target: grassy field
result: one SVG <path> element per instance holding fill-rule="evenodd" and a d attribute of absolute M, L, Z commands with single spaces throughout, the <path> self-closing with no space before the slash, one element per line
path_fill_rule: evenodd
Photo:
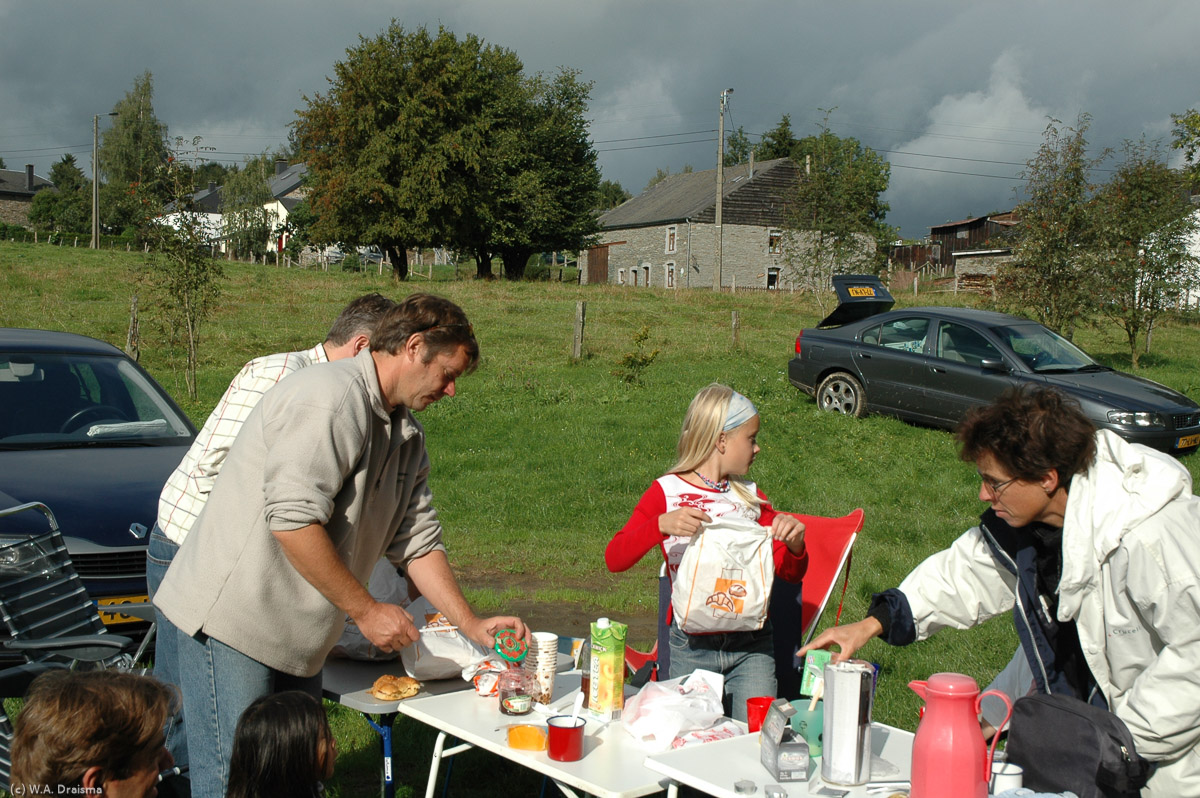
<path fill-rule="evenodd" d="M 649 644 L 656 604 L 654 556 L 624 574 L 608 574 L 603 563 L 603 546 L 627 518 L 644 489 L 671 464 L 682 415 L 695 390 L 712 381 L 728 383 L 758 404 L 763 422 L 753 476 L 779 509 L 832 516 L 865 507 L 866 526 L 857 548 L 843 620 L 862 618 L 872 592 L 896 585 L 915 563 L 945 546 L 971 524 L 981 510 L 974 469 L 958 461 L 950 434 L 877 417 L 858 420 L 822 413 L 785 379 L 796 333 L 824 315 L 812 298 L 786 292 L 722 294 L 545 283 L 454 281 L 448 271 L 435 271 L 435 280 L 394 284 L 386 275 L 307 271 L 229 264 L 222 308 L 202 329 L 199 400 L 187 401 L 180 350 L 156 324 L 148 298 L 141 297 L 142 363 L 200 425 L 242 363 L 262 353 L 308 348 L 320 339 L 345 302 L 371 290 L 399 298 L 412 291 L 433 290 L 462 304 L 474 323 L 483 353 L 479 371 L 461 381 L 457 397 L 437 403 L 419 416 L 429 432 L 433 489 L 453 561 L 469 598 L 482 611 L 519 611 L 536 627 L 577 635 L 599 614 L 633 622 L 637 644 Z M 0 325 L 70 330 L 124 345 L 138 255 L 0 242 Z M 919 700 L 905 685 L 942 669 L 968 673 L 984 685 L 1005 664 L 1016 643 L 1010 620 L 1001 617 L 970 633 L 949 632 L 904 650 L 873 641 L 861 654 L 883 666 L 875 717 L 892 725 L 915 728 Z M 1159 328 L 1141 374 L 1200 397 L 1200 319 L 1170 319 Z M 371 784 L 377 765 L 373 733 L 354 712 L 332 713 L 342 746 L 333 795 L 358 795 Z M 396 727 L 399 776 L 405 796 L 423 792 L 434 731 L 400 720 Z M 515 782 L 510 793 L 496 792 L 495 759 L 474 751 L 455 769 L 455 790 L 478 795 L 526 795 L 540 785 L 535 779 Z M 1088 328 L 1076 340 L 1103 363 L 1128 369 L 1129 358 L 1115 329 Z M 626 383 L 620 363 L 644 327 L 649 333 L 644 349 L 660 353 L 641 373 L 641 384 Z M 571 360 L 572 324 L 580 300 L 588 310 L 583 358 Z M 964 304 L 978 298 L 941 294 L 899 297 L 901 304 Z M 740 321 L 736 344 L 730 324 L 734 312 Z M 1184 461 L 1197 478 L 1200 457 Z"/>

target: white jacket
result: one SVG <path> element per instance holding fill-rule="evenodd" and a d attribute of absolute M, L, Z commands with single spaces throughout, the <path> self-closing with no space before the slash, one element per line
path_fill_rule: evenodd
<path fill-rule="evenodd" d="M 1142 793 L 1149 798 L 1200 796 L 1200 498 L 1193 495 L 1190 474 L 1174 457 L 1126 442 L 1109 430 L 1097 433 L 1097 458 L 1091 469 L 1071 481 L 1063 531 L 1063 568 L 1059 589 L 1058 619 L 1075 620 L 1084 656 L 1111 710 L 1127 724 L 1141 755 L 1157 762 L 1159 767 Z M 998 564 L 978 526 L 910 572 L 899 588 L 909 600 L 918 639 L 924 639 L 941 627 L 968 628 L 1013 608 L 1016 576 Z"/>

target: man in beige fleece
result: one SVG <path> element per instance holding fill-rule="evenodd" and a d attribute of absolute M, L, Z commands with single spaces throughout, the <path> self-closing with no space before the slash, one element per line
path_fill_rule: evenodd
<path fill-rule="evenodd" d="M 369 348 L 356 357 L 302 369 L 266 393 L 243 425 L 205 507 L 155 596 L 155 604 L 175 626 L 194 795 L 203 798 L 224 796 L 233 732 L 242 710 L 262 694 L 297 688 L 320 695 L 320 670 L 348 615 L 367 639 L 381 651 L 394 651 L 418 639 L 417 625 L 403 608 L 374 601 L 363 585 L 381 555 L 403 568 L 413 584 L 470 638 L 490 649 L 495 632 L 509 627 L 528 634 L 519 617 L 480 618 L 470 609 L 450 569 L 428 483 L 430 465 L 423 431 L 412 414 L 455 392 L 457 379 L 475 368 L 479 352 L 469 320 L 452 301 L 417 293 L 382 318 Z"/>

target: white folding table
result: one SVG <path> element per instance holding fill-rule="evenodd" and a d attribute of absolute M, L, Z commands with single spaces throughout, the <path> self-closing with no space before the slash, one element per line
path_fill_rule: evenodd
<path fill-rule="evenodd" d="M 399 703 L 400 713 L 438 729 L 425 798 L 432 798 L 442 760 L 473 747 L 484 749 L 516 764 L 547 776 L 569 797 L 580 793 L 608 798 L 634 798 L 664 791 L 667 779 L 643 765 L 645 750 L 617 723 L 602 724 L 590 719 L 585 727 L 584 756 L 578 762 L 558 762 L 550 759 L 545 751 L 516 750 L 508 747 L 506 727 L 511 723 L 543 723 L 545 716 L 534 713 L 519 717 L 500 714 L 496 700 L 479 697 L 473 690 L 464 689 L 440 694 L 422 694 Z M 565 707 L 567 714 L 580 687 L 580 675 L 577 670 L 557 674 L 552 706 Z M 447 737 L 462 740 L 461 744 L 445 748 Z"/>
<path fill-rule="evenodd" d="M 778 783 L 790 798 L 824 797 L 829 798 L 883 798 L 895 792 L 908 790 L 906 784 L 911 778 L 912 733 L 877 723 L 872 725 L 872 747 L 871 780 L 868 784 L 851 787 L 826 784 L 820 777 L 820 759 L 812 760 L 815 765 L 813 777 L 807 782 L 777 782 L 760 761 L 759 732 L 650 755 L 645 758 L 645 767 L 671 779 L 667 798 L 674 798 L 680 783 L 720 798 L 745 798 L 735 792 L 735 782 L 748 779 L 756 784 L 755 796 L 763 796 L 765 785 Z"/>

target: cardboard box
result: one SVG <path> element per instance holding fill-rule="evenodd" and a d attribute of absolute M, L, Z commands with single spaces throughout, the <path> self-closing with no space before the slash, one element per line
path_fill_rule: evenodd
<path fill-rule="evenodd" d="M 591 648 L 589 668 L 590 678 L 588 710 L 590 718 L 604 722 L 621 719 L 624 703 L 624 659 L 627 625 L 616 622 L 596 622 L 591 625 Z"/>
<path fill-rule="evenodd" d="M 777 782 L 807 781 L 812 770 L 808 743 L 790 728 L 790 718 L 796 711 L 785 698 L 774 701 L 769 708 L 761 729 L 760 746 L 760 757 L 763 765 Z"/>

